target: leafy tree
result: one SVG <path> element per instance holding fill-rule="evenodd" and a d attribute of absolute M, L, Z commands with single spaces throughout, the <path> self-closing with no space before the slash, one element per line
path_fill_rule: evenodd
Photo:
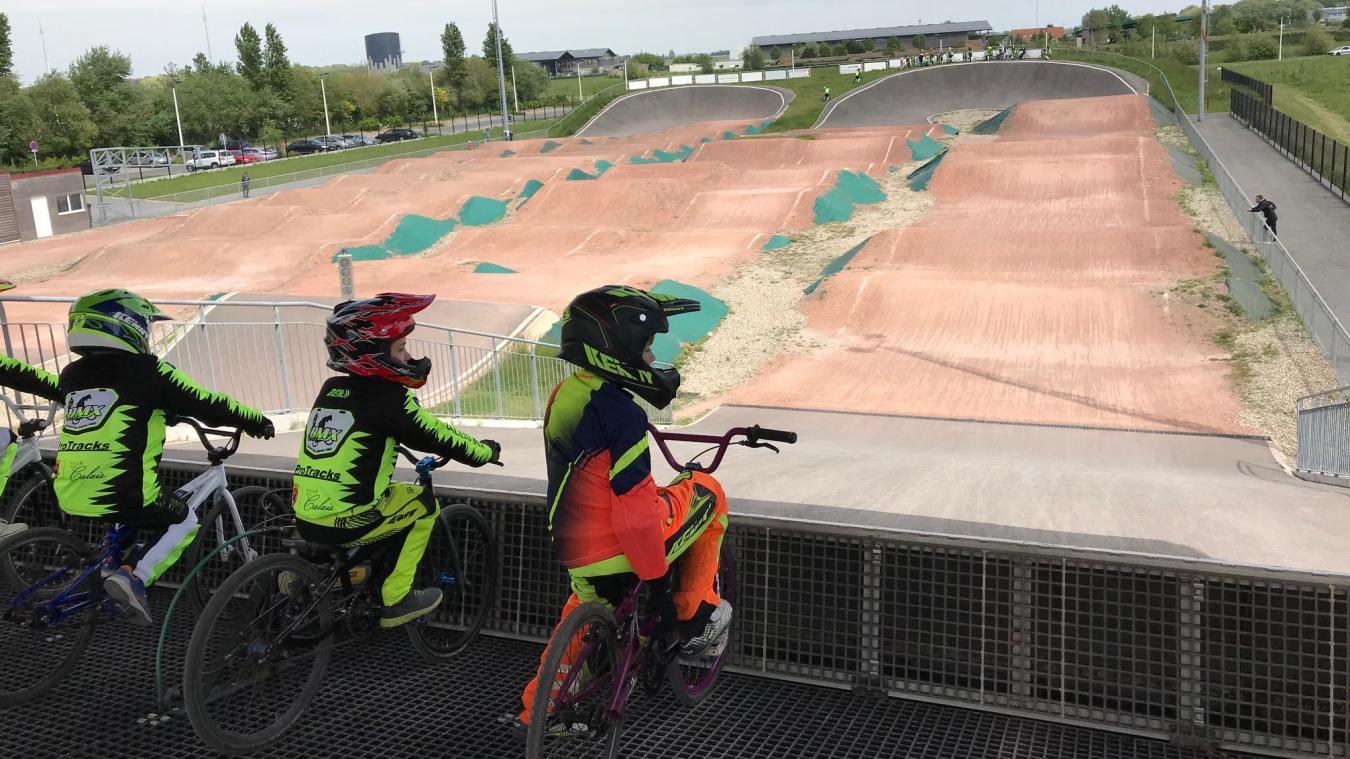
<path fill-rule="evenodd" d="M 1268 37 L 1260 36 L 1254 36 L 1247 42 L 1247 60 L 1264 60 L 1277 58 L 1278 53 L 1277 43 Z"/>
<path fill-rule="evenodd" d="M 35 118 L 29 98 L 22 90 L 16 78 L 10 75 L 0 77 L 0 114 L 5 115 L 0 120 L 0 162 L 9 163 L 19 163 L 32 158 L 28 150 L 28 143 L 35 134 Z"/>
<path fill-rule="evenodd" d="M 242 77 L 216 70 L 212 67 L 205 73 L 195 73 L 185 79 L 177 88 L 185 139 L 190 143 L 213 144 L 223 132 L 228 138 L 253 135 L 259 125 L 256 120 L 260 95 Z"/>
<path fill-rule="evenodd" d="M 852 54 L 860 54 L 866 51 L 866 48 L 860 40 L 849 40 L 845 45 L 847 53 Z"/>
<path fill-rule="evenodd" d="M 81 153 L 91 148 L 98 131 L 89 110 L 81 100 L 73 84 L 61 73 L 49 72 L 41 77 L 26 93 L 31 104 L 35 122 L 34 137 L 46 152 L 56 155 L 69 155 Z"/>
<path fill-rule="evenodd" d="M 191 65 L 187 70 L 203 73 L 209 72 L 213 67 L 204 53 L 198 52 L 194 57 Z"/>
<path fill-rule="evenodd" d="M 746 47 L 742 52 L 742 62 L 745 70 L 756 71 L 764 69 L 765 65 L 765 55 L 760 47 L 752 45 Z"/>
<path fill-rule="evenodd" d="M 447 86 L 456 91 L 461 88 L 468 75 L 465 59 L 465 45 L 463 37 L 457 25 L 453 23 L 447 23 L 444 28 L 441 37 L 444 67 L 443 74 L 443 80 Z"/>
<path fill-rule="evenodd" d="M 0 76 L 12 76 L 12 71 L 13 57 L 12 53 L 11 30 L 9 22 L 5 13 L 0 13 Z"/>
<path fill-rule="evenodd" d="M 237 70 L 254 88 L 262 88 L 266 83 L 263 74 L 264 60 L 261 37 L 249 23 L 245 23 L 240 29 L 234 40 L 238 57 Z"/>
<path fill-rule="evenodd" d="M 1312 56 L 1324 55 L 1329 52 L 1333 45 L 1333 41 L 1330 35 L 1325 31 L 1319 27 L 1312 27 L 1307 30 L 1304 38 L 1303 51 L 1305 55 Z"/>
<path fill-rule="evenodd" d="M 1214 21 L 1211 33 L 1216 36 L 1220 36 L 1233 35 L 1238 33 L 1238 29 L 1237 24 L 1234 18 L 1230 16 L 1226 16 Z"/>
<path fill-rule="evenodd" d="M 912 45 L 917 49 L 925 49 L 927 41 L 926 39 L 926 35 L 918 34 L 913 37 Z"/>
<path fill-rule="evenodd" d="M 839 44 L 834 45 L 831 51 L 834 56 L 842 57 L 848 55 L 847 46 L 840 42 Z"/>
<path fill-rule="evenodd" d="M 98 147 L 135 144 L 144 141 L 145 135 L 137 128 L 138 116 L 145 104 L 143 91 L 127 82 L 131 72 L 131 61 L 125 54 L 111 51 L 106 46 L 98 46 L 88 50 L 69 67 L 69 78 L 81 100 L 91 113 L 98 130 L 96 141 Z"/>
<path fill-rule="evenodd" d="M 284 99 L 288 99 L 292 90 L 292 77 L 291 64 L 288 58 L 287 48 L 274 24 L 268 23 L 265 27 L 265 44 L 263 56 L 266 82 L 273 92 Z"/>
<path fill-rule="evenodd" d="M 817 48 L 807 44 L 796 57 L 803 59 L 811 59 L 818 56 Z"/>
<path fill-rule="evenodd" d="M 782 50 L 778 47 L 775 46 L 770 50 L 768 58 L 775 64 L 779 62 L 782 57 Z"/>
<path fill-rule="evenodd" d="M 516 93 L 522 106 L 525 104 L 543 100 L 549 90 L 549 78 L 547 72 L 541 67 L 523 59 L 516 58 L 513 69 L 515 77 Z"/>
<path fill-rule="evenodd" d="M 706 74 L 714 73 L 715 67 L 711 55 L 705 53 L 698 55 L 695 62 L 699 64 L 701 73 Z"/>
<path fill-rule="evenodd" d="M 497 25 L 491 21 L 483 42 L 483 50 L 484 60 L 495 69 L 498 61 L 497 50 Z M 503 31 L 501 35 L 501 60 L 505 62 L 513 61 L 515 57 L 507 37 Z"/>
<path fill-rule="evenodd" d="M 638 52 L 629 57 L 629 60 L 638 64 L 645 65 L 648 71 L 659 71 L 667 69 L 668 67 L 664 59 L 657 55 L 646 52 Z"/>
<path fill-rule="evenodd" d="M 899 40 L 895 37 L 889 37 L 886 42 L 886 49 L 889 55 L 894 56 L 899 54 L 901 50 L 901 45 Z"/>

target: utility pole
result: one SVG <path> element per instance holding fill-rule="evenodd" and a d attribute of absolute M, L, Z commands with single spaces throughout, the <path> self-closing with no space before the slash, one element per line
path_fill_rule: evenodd
<path fill-rule="evenodd" d="M 179 147 L 184 147 L 184 140 L 178 101 L 176 94 L 177 77 L 172 80 L 172 91 L 177 128 L 179 139 Z"/>
<path fill-rule="evenodd" d="M 47 49 L 45 43 L 45 34 L 41 22 L 39 22 L 39 31 L 44 59 L 44 74 L 50 72 L 51 70 L 48 59 Z"/>
<path fill-rule="evenodd" d="M 496 52 L 498 67 L 499 91 L 502 119 L 503 138 L 505 139 L 510 124 L 506 97 L 504 64 L 503 62 L 501 25 L 499 20 L 497 0 L 492 0 L 493 21 L 496 33 Z"/>
<path fill-rule="evenodd" d="M 325 81 L 328 73 L 320 73 L 321 91 L 325 118 L 326 136 L 331 137 L 331 127 L 329 117 L 328 105 L 326 98 L 326 90 Z"/>
<path fill-rule="evenodd" d="M 516 74 L 514 66 L 512 66 L 511 71 L 513 100 L 515 111 L 518 115 L 520 113 L 520 109 L 518 97 L 518 91 L 516 81 Z"/>
<path fill-rule="evenodd" d="M 1207 0 L 1202 0 L 1201 9 L 1201 27 L 1199 61 L 1199 98 L 1197 122 L 1203 122 L 1205 109 L 1205 90 L 1207 70 L 1208 24 L 1209 5 Z"/>
<path fill-rule="evenodd" d="M 581 67 L 579 63 L 575 64 L 575 68 L 577 75 L 578 85 L 579 101 L 584 101 L 584 96 L 582 84 Z"/>
<path fill-rule="evenodd" d="M 433 119 L 437 125 L 439 130 L 440 125 L 436 100 L 436 94 L 434 80 L 434 70 L 429 70 L 428 73 L 431 86 L 431 100 L 433 108 Z"/>
<path fill-rule="evenodd" d="M 1152 27 L 1151 55 L 1151 59 L 1156 57 L 1156 25 Z"/>
<path fill-rule="evenodd" d="M 1277 60 L 1282 61 L 1283 57 L 1282 53 L 1283 51 L 1283 31 L 1285 27 L 1285 17 L 1281 17 L 1279 24 L 1279 51 Z"/>
<path fill-rule="evenodd" d="M 213 60 L 213 55 L 211 50 L 211 46 L 206 12 L 204 4 L 202 6 L 202 16 L 208 60 Z"/>

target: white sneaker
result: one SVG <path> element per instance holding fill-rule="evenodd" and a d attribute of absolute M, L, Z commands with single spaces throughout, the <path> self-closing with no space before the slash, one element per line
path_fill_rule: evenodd
<path fill-rule="evenodd" d="M 703 631 L 686 642 L 681 649 L 681 657 L 694 659 L 706 656 L 718 656 L 725 648 L 732 617 L 732 607 L 724 598 L 711 614 Z"/>
<path fill-rule="evenodd" d="M 10 523 L 0 519 L 0 540 L 11 535 L 19 534 L 27 529 L 26 523 Z"/>

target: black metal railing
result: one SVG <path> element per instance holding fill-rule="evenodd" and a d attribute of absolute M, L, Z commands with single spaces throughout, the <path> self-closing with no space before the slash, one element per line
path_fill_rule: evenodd
<path fill-rule="evenodd" d="M 1350 197 L 1350 148 L 1276 109 L 1256 96 L 1239 88 L 1233 88 L 1230 94 L 1230 111 L 1232 116 L 1265 138 L 1274 146 L 1335 194 L 1344 199 Z"/>
<path fill-rule="evenodd" d="M 1273 89 L 1272 85 L 1228 68 L 1221 68 L 1221 80 L 1237 88 L 1245 88 L 1258 97 L 1269 107 L 1273 102 Z"/>

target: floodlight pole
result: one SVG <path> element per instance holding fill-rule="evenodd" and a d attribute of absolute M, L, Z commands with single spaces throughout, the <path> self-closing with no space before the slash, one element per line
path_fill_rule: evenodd
<path fill-rule="evenodd" d="M 329 73 L 320 73 L 321 87 L 321 92 L 324 111 L 326 132 L 326 136 L 331 137 L 331 128 L 329 116 L 328 106 L 326 98 L 326 91 L 325 80 Z"/>
<path fill-rule="evenodd" d="M 1201 26 L 1199 60 L 1199 97 L 1197 122 L 1203 122 L 1205 110 L 1205 88 L 1207 72 L 1208 22 L 1209 7 L 1208 0 L 1202 0 L 1201 9 Z"/>
<path fill-rule="evenodd" d="M 493 21 L 496 34 L 496 50 L 500 100 L 502 116 L 502 129 L 504 140 L 510 124 L 506 95 L 505 76 L 503 59 L 501 26 L 499 21 L 497 0 L 492 0 Z"/>

